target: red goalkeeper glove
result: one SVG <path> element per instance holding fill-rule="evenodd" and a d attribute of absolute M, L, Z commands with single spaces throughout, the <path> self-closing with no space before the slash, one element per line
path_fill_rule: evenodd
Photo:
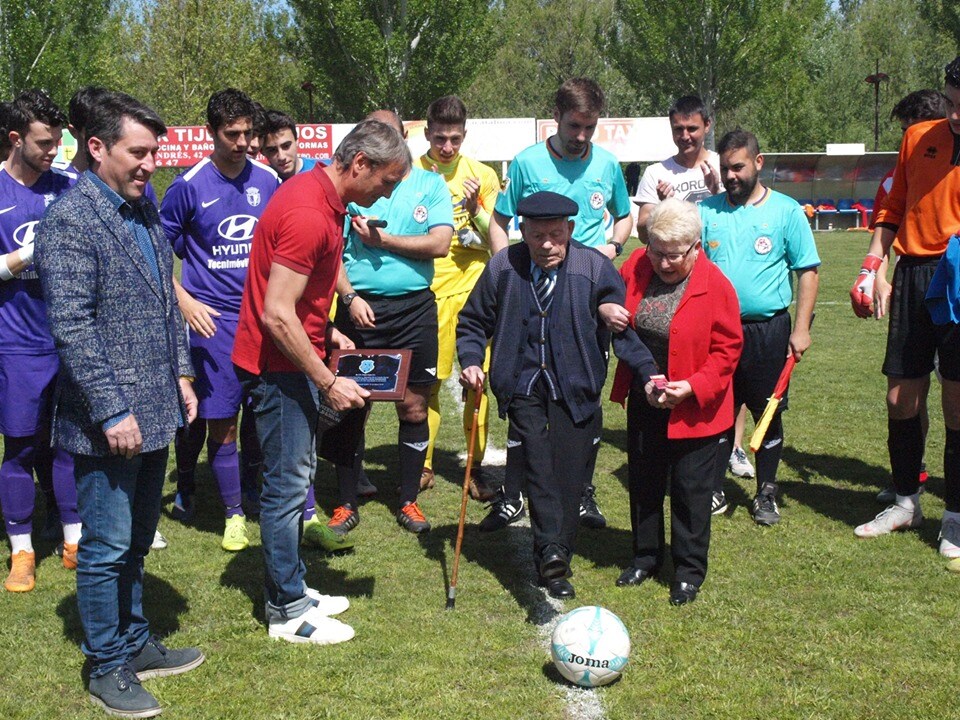
<path fill-rule="evenodd" d="M 871 316 L 873 312 L 873 299 L 875 282 L 877 273 L 882 263 L 882 258 L 869 253 L 864 260 L 858 276 L 850 291 L 852 307 L 856 315 L 861 318 L 866 318 Z"/>

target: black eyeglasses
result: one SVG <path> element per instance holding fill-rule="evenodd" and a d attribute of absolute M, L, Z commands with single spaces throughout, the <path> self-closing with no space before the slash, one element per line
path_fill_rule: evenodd
<path fill-rule="evenodd" d="M 656 260 L 665 259 L 669 263 L 674 265 L 682 262 L 697 245 L 697 242 L 695 242 L 687 248 L 687 250 L 681 253 L 663 253 L 654 249 L 652 245 L 648 244 L 647 247 L 647 251 L 651 258 Z"/>

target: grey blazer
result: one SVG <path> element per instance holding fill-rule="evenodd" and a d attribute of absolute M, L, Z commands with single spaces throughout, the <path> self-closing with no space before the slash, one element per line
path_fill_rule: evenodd
<path fill-rule="evenodd" d="M 144 453 L 166 447 L 187 416 L 178 381 L 180 376 L 193 376 L 184 326 L 172 286 L 172 251 L 164 236 L 156 208 L 145 200 L 143 205 L 158 263 L 161 283 L 157 283 L 133 235 L 114 206 L 86 173 L 77 184 L 49 208 L 37 231 L 35 261 L 47 307 L 49 321 L 61 363 L 56 387 L 53 432 L 54 445 L 73 453 L 97 456 L 109 455 L 109 448 L 102 427 L 103 422 L 128 410 L 134 414 L 142 433 Z"/>

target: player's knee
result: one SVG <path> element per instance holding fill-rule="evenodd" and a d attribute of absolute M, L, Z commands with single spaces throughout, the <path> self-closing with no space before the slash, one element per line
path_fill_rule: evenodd
<path fill-rule="evenodd" d="M 427 421 L 427 408 L 424 406 L 398 406 L 398 419 L 403 422 L 414 424 L 422 423 Z"/>
<path fill-rule="evenodd" d="M 208 420 L 208 438 L 209 442 L 220 444 L 235 442 L 237 438 L 237 423 L 236 418 L 228 419 Z"/>

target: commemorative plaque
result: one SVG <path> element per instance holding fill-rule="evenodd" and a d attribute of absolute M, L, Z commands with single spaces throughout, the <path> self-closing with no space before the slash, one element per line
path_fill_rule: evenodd
<path fill-rule="evenodd" d="M 330 370 L 339 377 L 349 378 L 370 392 L 370 400 L 383 401 L 399 401 L 403 399 L 410 370 L 412 351 L 408 349 L 362 349 L 345 350 L 337 349 L 332 351 L 330 362 Z"/>

